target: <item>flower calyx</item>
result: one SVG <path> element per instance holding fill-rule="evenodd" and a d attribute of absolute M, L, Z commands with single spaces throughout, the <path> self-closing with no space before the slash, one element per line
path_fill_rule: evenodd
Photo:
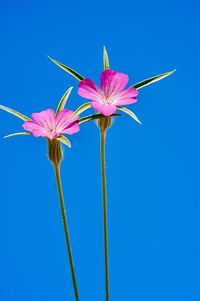
<path fill-rule="evenodd" d="M 54 164 L 52 165 L 59 167 L 63 159 L 63 152 L 59 141 L 55 139 L 50 140 L 49 138 L 48 141 L 48 154 L 49 160 Z"/>

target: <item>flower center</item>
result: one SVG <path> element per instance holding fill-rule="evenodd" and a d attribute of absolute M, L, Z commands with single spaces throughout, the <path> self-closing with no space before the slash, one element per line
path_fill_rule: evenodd
<path fill-rule="evenodd" d="M 116 92 L 115 91 L 111 91 L 111 93 L 109 92 L 110 93 L 105 93 L 105 91 L 102 91 L 102 93 L 101 98 L 104 103 L 109 104 L 115 103 L 118 99 L 119 98 Z"/>
<path fill-rule="evenodd" d="M 115 103 L 118 99 L 119 98 L 115 95 L 116 96 L 109 96 L 105 97 L 105 96 L 102 98 L 103 102 L 109 104 Z"/>

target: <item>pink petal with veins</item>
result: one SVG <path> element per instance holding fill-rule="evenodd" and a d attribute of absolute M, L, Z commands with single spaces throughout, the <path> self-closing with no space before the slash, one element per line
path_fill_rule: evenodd
<path fill-rule="evenodd" d="M 138 91 L 133 87 L 131 87 L 127 89 L 122 92 L 118 95 L 118 99 L 115 103 L 118 105 L 122 105 L 131 104 L 137 102 L 137 99 L 136 98 L 138 94 Z"/>
<path fill-rule="evenodd" d="M 116 106 L 117 105 L 104 103 L 102 102 L 100 103 L 96 102 L 92 102 L 91 105 L 96 111 L 104 115 L 105 116 L 109 116 L 113 114 L 114 112 L 115 114 L 116 108 L 117 110 Z"/>
<path fill-rule="evenodd" d="M 63 110 L 59 112 L 56 116 L 56 131 L 58 132 L 62 132 L 69 124 L 74 122 L 76 120 L 71 120 L 71 117 L 73 113 L 73 111 L 67 109 L 63 109 Z M 76 119 L 77 121 L 77 118 Z"/>
<path fill-rule="evenodd" d="M 56 116 L 52 109 L 48 109 L 39 113 L 33 113 L 32 115 L 33 121 L 26 121 L 23 125 L 24 129 L 27 130 L 37 137 L 41 136 L 50 139 L 55 139 L 61 136 L 63 132 L 64 133 L 72 134 L 80 130 L 78 123 L 76 122 L 79 116 L 75 116 L 77 117 L 71 119 L 71 117 L 73 113 L 73 111 L 66 109 L 61 110 Z"/>
<path fill-rule="evenodd" d="M 64 133 L 65 133 L 70 135 L 75 133 L 79 131 L 80 131 L 80 127 L 78 123 L 76 122 L 71 123 L 67 128 L 66 128 L 61 132 Z"/>
<path fill-rule="evenodd" d="M 127 105 L 132 104 L 137 102 L 137 99 L 135 98 L 130 98 L 128 99 L 124 99 L 116 101 L 115 104 L 120 106 L 125 105 Z"/>
<path fill-rule="evenodd" d="M 91 80 L 87 78 L 81 81 L 80 82 L 78 86 L 78 94 L 83 97 L 91 100 L 100 101 L 101 97 L 101 92 L 97 85 Z"/>
<path fill-rule="evenodd" d="M 101 73 L 100 84 L 101 88 L 98 88 L 94 82 L 90 79 L 86 79 L 82 80 L 79 84 L 79 88 L 78 92 L 80 96 L 93 100 L 91 104 L 94 109 L 98 112 L 106 116 L 109 116 L 116 112 L 116 105 L 124 105 L 131 104 L 137 102 L 136 98 L 139 92 L 133 87 L 126 89 L 125 88 L 129 80 L 128 75 L 111 70 L 105 70 Z"/>
<path fill-rule="evenodd" d="M 35 137 L 40 137 L 38 136 L 44 137 L 48 137 L 49 133 L 45 130 L 46 129 L 37 124 L 33 121 L 27 121 L 23 124 L 23 128 L 28 131 L 32 133 Z"/>
<path fill-rule="evenodd" d="M 42 126 L 48 129 L 49 128 L 54 128 L 55 126 L 55 115 L 53 110 L 52 109 L 48 109 L 38 113 L 34 113 L 32 114 L 33 122 L 34 120 L 37 124 Z"/>
<path fill-rule="evenodd" d="M 104 70 L 101 74 L 101 80 L 100 78 L 101 88 L 103 92 L 106 97 L 110 97 L 112 95 L 114 96 L 120 92 L 122 92 L 126 86 L 128 82 L 128 75 L 111 70 Z"/>

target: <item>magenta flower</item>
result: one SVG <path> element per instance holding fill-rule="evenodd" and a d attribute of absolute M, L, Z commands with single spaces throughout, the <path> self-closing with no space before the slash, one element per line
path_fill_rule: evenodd
<path fill-rule="evenodd" d="M 88 102 L 81 105 L 76 111 L 78 113 L 83 112 L 92 107 L 98 112 L 102 113 L 104 117 L 97 122 L 100 130 L 100 149 L 101 167 L 103 212 L 104 243 L 104 254 L 105 276 L 105 285 L 106 301 L 110 300 L 109 287 L 108 249 L 108 237 L 107 214 L 106 174 L 105 153 L 105 144 L 107 131 L 111 124 L 113 114 L 117 109 L 127 114 L 136 121 L 141 124 L 134 112 L 123 106 L 134 103 L 137 101 L 138 90 L 153 83 L 163 79 L 175 72 L 175 70 L 151 77 L 143 80 L 126 89 L 125 88 L 128 82 L 128 75 L 110 70 L 109 58 L 105 47 L 104 46 L 103 61 L 104 70 L 101 75 L 100 88 L 91 80 L 82 76 L 80 73 L 50 57 L 51 61 L 71 75 L 79 81 L 79 88 L 78 92 L 80 96 L 92 100 L 92 102 Z"/>
<path fill-rule="evenodd" d="M 61 210 L 63 224 L 67 247 L 67 250 L 69 258 L 69 263 L 71 272 L 74 291 L 75 299 L 77 301 L 79 301 L 78 290 L 75 273 L 72 253 L 66 214 L 60 173 L 60 166 L 63 159 L 63 154 L 61 142 L 71 148 L 71 144 L 67 137 L 62 134 L 74 134 L 80 130 L 79 124 L 81 124 L 95 119 L 104 118 L 104 116 L 100 114 L 95 114 L 79 118 L 79 115 L 82 111 L 79 109 L 74 112 L 65 108 L 66 103 L 72 89 L 72 86 L 65 93 L 62 97 L 57 107 L 56 112 L 52 109 L 48 109 L 41 112 L 32 114 L 32 119 L 25 115 L 11 108 L 1 105 L 0 104 L 0 109 L 5 111 L 19 118 L 24 122 L 22 126 L 27 131 L 14 133 L 8 135 L 4 138 L 23 135 L 47 138 L 48 144 L 48 156 L 54 167 L 58 191 Z"/>
<path fill-rule="evenodd" d="M 0 105 L 0 109 L 1 109 L 19 118 L 24 121 L 23 128 L 29 132 L 21 132 L 15 133 L 5 136 L 5 138 L 23 135 L 48 138 L 48 156 L 54 167 L 59 198 L 63 223 L 68 255 L 75 297 L 76 301 L 79 301 L 78 290 L 77 286 L 70 240 L 65 207 L 64 198 L 62 190 L 62 186 L 60 172 L 60 166 L 63 159 L 63 154 L 61 142 L 71 148 L 71 144 L 67 137 L 62 134 L 72 134 L 77 132 L 80 130 L 79 123 L 81 123 L 98 118 L 100 116 L 93 115 L 84 117 L 79 119 L 79 115 L 72 111 L 65 108 L 66 102 L 71 92 L 72 88 L 71 86 L 65 93 L 61 99 L 56 110 L 56 114 L 53 109 L 48 109 L 41 112 L 32 114 L 32 119 L 21 113 L 10 108 Z"/>
<path fill-rule="evenodd" d="M 24 121 L 23 128 L 28 132 L 18 132 L 5 136 L 5 138 L 24 135 L 29 136 L 41 137 L 46 138 L 50 141 L 55 142 L 55 139 L 71 148 L 71 144 L 69 140 L 64 134 L 74 134 L 80 130 L 79 124 L 96 119 L 101 118 L 100 114 L 96 114 L 79 118 L 80 110 L 74 112 L 70 110 L 65 108 L 65 106 L 72 89 L 71 86 L 64 94 L 60 100 L 55 113 L 53 109 L 49 109 L 36 113 L 32 113 L 32 119 L 25 115 L 17 111 L 5 106 L 0 105 L 0 109 L 1 109 L 15 116 Z"/>
<path fill-rule="evenodd" d="M 62 134 L 73 134 L 79 131 L 80 129 L 79 125 L 77 121 L 79 117 L 80 116 L 72 117 L 73 113 L 73 111 L 66 109 L 61 110 L 56 115 L 52 109 L 48 109 L 38 113 L 33 113 L 32 116 L 33 120 L 29 120 L 24 122 L 23 127 L 24 129 L 30 132 L 33 136 L 38 137 L 40 136 L 43 137 L 50 139 L 50 140 L 58 138 L 62 136 Z"/>
<path fill-rule="evenodd" d="M 100 84 L 100 88 L 91 80 L 87 78 L 80 81 L 79 85 L 78 94 L 83 97 L 92 100 L 91 105 L 95 110 L 105 116 L 109 116 L 113 114 L 117 110 L 117 106 L 125 105 L 130 104 L 137 102 L 136 98 L 139 92 L 133 87 L 126 89 L 125 88 L 129 80 L 128 75 L 111 70 L 105 70 L 101 73 Z"/>

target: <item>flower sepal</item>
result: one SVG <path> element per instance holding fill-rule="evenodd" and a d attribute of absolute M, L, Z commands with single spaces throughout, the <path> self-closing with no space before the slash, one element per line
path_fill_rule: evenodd
<path fill-rule="evenodd" d="M 176 70 L 175 68 L 174 70 L 157 75 L 143 80 L 131 86 L 138 90 L 148 85 L 152 84 L 165 78 L 169 76 L 175 72 Z M 79 81 L 83 80 L 86 77 L 84 77 L 79 73 L 71 68 L 56 60 L 48 56 L 48 57 L 52 62 L 65 71 L 71 75 Z M 108 54 L 106 49 L 104 45 L 103 54 L 103 62 L 104 70 L 106 70 L 110 69 Z"/>
<path fill-rule="evenodd" d="M 15 116 L 24 121 L 32 120 L 30 118 L 19 112 L 13 109 L 7 107 L 3 105 L 0 105 L 0 109 L 1 109 Z"/>
<path fill-rule="evenodd" d="M 70 95 L 73 88 L 74 87 L 70 87 L 64 94 L 60 100 L 60 101 L 58 105 L 56 110 L 56 114 L 58 113 L 65 108 L 66 103 Z"/>
<path fill-rule="evenodd" d="M 91 102 L 87 102 L 83 104 L 79 107 L 78 106 L 78 110 L 77 108 L 76 111 L 72 114 L 71 119 L 72 119 L 77 116 L 79 115 L 90 108 L 91 108 Z"/>
<path fill-rule="evenodd" d="M 57 140 L 64 144 L 70 148 L 71 148 L 71 144 L 69 140 L 66 136 L 62 135 L 61 137 L 55 139 Z"/>
<path fill-rule="evenodd" d="M 103 62 L 104 70 L 106 70 L 110 69 L 109 60 L 108 54 L 105 46 L 104 45 L 103 52 Z"/>
<path fill-rule="evenodd" d="M 28 132 L 19 132 L 15 133 L 9 134 L 3 137 L 4 138 L 8 138 L 18 136 L 24 136 L 24 135 L 28 136 L 32 136 L 32 134 Z"/>
<path fill-rule="evenodd" d="M 49 56 L 47 57 L 55 64 L 68 73 L 74 77 L 78 80 L 80 81 L 84 79 L 84 77 L 82 75 L 71 68 L 54 59 Z"/>
<path fill-rule="evenodd" d="M 142 124 L 140 120 L 138 118 L 135 113 L 134 113 L 129 109 L 125 107 L 121 106 L 117 106 L 117 109 L 122 111 L 123 112 L 127 114 L 131 117 L 137 122 L 140 124 Z"/>
<path fill-rule="evenodd" d="M 91 115 L 90 115 L 80 118 L 77 120 L 78 124 L 80 124 L 93 120 L 99 120 L 105 118 L 110 118 L 108 117 L 106 117 L 102 114 L 93 114 Z M 110 116 L 110 117 L 121 116 L 123 115 L 121 114 L 114 114 Z"/>
<path fill-rule="evenodd" d="M 160 74 L 147 79 L 141 81 L 131 86 L 132 87 L 136 88 L 138 90 L 144 87 L 154 83 L 163 79 L 173 74 L 176 70 L 175 68 L 174 70 Z"/>

